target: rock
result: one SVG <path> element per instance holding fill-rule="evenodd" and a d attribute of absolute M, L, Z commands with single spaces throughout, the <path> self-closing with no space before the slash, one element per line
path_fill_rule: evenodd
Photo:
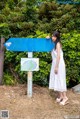
<path fill-rule="evenodd" d="M 73 87 L 72 88 L 73 92 L 80 94 L 80 84 L 77 85 Z"/>

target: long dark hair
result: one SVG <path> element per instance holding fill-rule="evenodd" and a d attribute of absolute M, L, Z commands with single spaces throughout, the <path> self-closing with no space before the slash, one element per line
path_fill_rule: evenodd
<path fill-rule="evenodd" d="M 52 34 L 52 36 L 55 36 L 57 38 L 55 42 L 55 48 L 56 50 L 56 46 L 59 41 L 61 44 L 60 39 L 60 31 L 54 31 Z"/>

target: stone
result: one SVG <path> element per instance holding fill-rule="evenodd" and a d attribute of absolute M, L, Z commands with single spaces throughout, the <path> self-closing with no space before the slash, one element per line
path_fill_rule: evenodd
<path fill-rule="evenodd" d="M 73 87 L 72 88 L 73 92 L 80 94 L 80 84 L 77 85 Z"/>

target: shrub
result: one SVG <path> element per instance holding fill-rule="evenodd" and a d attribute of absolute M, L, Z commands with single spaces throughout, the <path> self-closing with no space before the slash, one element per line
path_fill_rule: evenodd
<path fill-rule="evenodd" d="M 80 59 L 79 61 L 80 57 L 80 41 L 79 43 L 80 34 L 75 31 L 73 32 L 64 34 L 63 32 L 61 39 L 64 53 L 64 57 L 66 65 L 67 85 L 70 86 L 72 85 L 71 82 L 74 82 L 74 85 L 79 83 L 80 81 Z M 49 75 L 50 75 L 51 61 L 51 56 L 50 52 L 34 52 L 32 56 L 40 59 L 40 65 L 39 63 L 40 70 L 37 72 L 33 72 L 33 82 L 42 86 L 44 86 L 48 85 Z M 20 69 L 20 59 L 23 57 L 27 57 L 27 54 L 22 52 L 23 53 L 17 53 L 6 51 L 5 56 L 5 67 L 9 66 L 11 63 L 12 65 L 13 70 L 16 74 L 16 71 L 19 77 L 19 80 L 23 82 L 26 82 L 27 78 L 26 79 L 27 75 L 27 72 L 21 72 Z M 45 32 L 41 32 L 38 30 L 34 36 L 35 37 L 43 37 L 43 38 L 47 36 L 48 35 L 43 33 Z M 11 74 L 10 68 L 8 68 L 8 72 L 10 72 Z M 29 37 L 33 37 L 32 34 L 31 36 L 27 36 Z M 6 69 L 5 71 L 7 71 Z"/>
<path fill-rule="evenodd" d="M 76 84 L 80 83 L 80 46 L 79 48 L 80 44 L 80 34 L 75 31 L 70 33 L 64 34 L 62 36 L 62 41 L 64 53 L 64 56 L 66 64 L 66 68 L 67 78 L 67 82 L 68 86 L 71 85 L 73 85 L 69 83 L 72 82 L 70 81 L 74 82 L 74 85 L 76 82 Z"/>

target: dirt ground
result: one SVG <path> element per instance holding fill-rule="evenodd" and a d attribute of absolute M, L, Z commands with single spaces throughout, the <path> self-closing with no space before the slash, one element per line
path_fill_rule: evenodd
<path fill-rule="evenodd" d="M 55 103 L 55 99 L 56 95 L 53 91 L 48 89 L 48 88 L 41 87 L 36 85 L 33 86 L 33 96 L 32 98 L 28 98 L 26 94 L 27 86 L 25 85 L 20 85 L 20 84 L 16 86 L 4 86 L 6 85 L 0 86 L 0 110 L 9 110 L 9 115 L 10 115 L 9 119 L 64 119 L 64 116 L 69 115 L 75 116 L 80 115 L 80 94 L 77 94 L 73 93 L 71 89 L 68 89 L 67 96 L 68 94 L 69 100 L 69 104 L 68 104 L 64 106 L 60 106 L 59 104 Z"/>

